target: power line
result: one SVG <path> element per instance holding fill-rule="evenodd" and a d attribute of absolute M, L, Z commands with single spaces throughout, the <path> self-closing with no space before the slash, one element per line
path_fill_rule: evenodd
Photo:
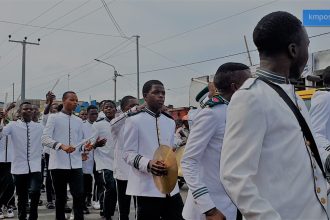
<path fill-rule="evenodd" d="M 323 33 L 315 35 L 309 37 L 310 39 L 313 38 L 326 35 L 330 34 L 330 32 L 326 32 L 324 33 Z"/>
<path fill-rule="evenodd" d="M 267 6 L 274 3 L 280 1 L 278 0 L 273 0 L 275 1 L 268 2 L 252 8 L 236 13 L 222 18 L 220 18 L 211 22 L 198 26 L 194 28 L 189 29 L 183 32 L 172 35 L 169 36 L 154 42 L 147 44 L 147 46 L 149 46 L 155 44 L 172 39 L 183 35 L 189 33 L 206 27 L 229 19 L 246 13 L 262 7 Z"/>
<path fill-rule="evenodd" d="M 114 35 L 102 33 L 87 32 L 83 31 L 67 29 L 59 28 L 47 27 L 36 25 L 27 25 L 23 23 L 13 22 L 12 21 L 0 20 L 0 23 L 5 23 L 17 25 L 32 27 L 37 28 L 46 29 L 50 30 L 59 31 L 75 33 L 89 35 L 101 36 L 110 37 L 122 38 L 122 37 L 118 35 Z M 45 37 L 46 35 L 42 36 Z"/>
<path fill-rule="evenodd" d="M 56 7 L 64 1 L 65 0 L 62 0 L 58 2 L 53 5 L 49 8 L 44 11 L 40 14 L 32 19 L 26 23 L 25 23 L 26 25 L 30 24 L 34 21 L 36 20 L 42 16 Z M 13 33 L 10 34 L 13 35 L 23 28 L 24 26 L 16 29 L 15 29 Z M 4 39 L 0 44 L 1 47 L 3 44 L 3 43 L 7 42 L 7 39 Z"/>
<path fill-rule="evenodd" d="M 103 8 L 102 6 L 97 8 L 96 8 L 93 10 L 84 15 L 83 15 L 64 25 L 57 29 L 61 29 L 70 25 L 88 16 L 89 16 L 94 13 L 98 11 L 102 8 Z M 42 38 L 51 34 L 52 34 L 58 30 L 55 30 L 51 32 L 42 36 L 41 38 Z"/>
<path fill-rule="evenodd" d="M 62 19 L 72 13 L 85 5 L 92 0 L 88 0 L 86 1 L 74 8 L 69 11 L 63 15 L 60 16 L 49 22 L 45 25 L 42 26 L 45 27 L 46 27 L 56 22 L 61 19 Z M 36 31 L 29 34 L 28 36 L 30 36 L 40 31 L 40 29 Z"/>
<path fill-rule="evenodd" d="M 106 4 L 105 0 L 101 0 L 101 1 L 103 5 L 106 10 L 107 13 L 111 20 L 118 32 L 122 37 L 126 37 L 126 35 L 121 28 L 115 18 L 112 14 L 109 8 L 108 7 L 107 2 Z"/>

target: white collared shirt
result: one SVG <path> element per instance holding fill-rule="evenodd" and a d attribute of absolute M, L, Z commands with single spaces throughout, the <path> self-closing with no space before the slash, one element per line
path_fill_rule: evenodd
<path fill-rule="evenodd" d="M 31 121 L 26 123 L 21 120 L 17 121 L 13 121 L 4 127 L 0 137 L 5 138 L 6 135 L 10 135 L 12 140 L 13 154 L 14 157 L 11 168 L 11 174 L 27 174 L 31 172 L 41 172 L 41 160 L 42 150 L 41 139 L 43 128 L 42 124 Z"/>
<path fill-rule="evenodd" d="M 13 149 L 11 137 L 12 136 L 8 135 L 3 137 L 2 137 L 0 141 L 0 162 L 8 163 L 12 162 L 14 157 L 13 153 Z"/>
<path fill-rule="evenodd" d="M 204 213 L 215 207 L 225 215 L 227 220 L 236 220 L 237 209 L 225 191 L 220 179 L 220 161 L 223 139 L 225 131 L 225 125 L 227 105 L 222 104 L 209 108 L 201 109 L 194 118 L 194 122 L 189 136 L 181 162 L 184 178 L 189 188 L 188 194 L 183 211 L 183 217 L 188 220 L 201 220 L 205 219 Z"/>
<path fill-rule="evenodd" d="M 128 178 L 130 167 L 124 160 L 123 157 L 124 134 L 124 127 L 127 115 L 126 113 L 122 113 L 117 117 L 112 120 L 111 121 L 111 130 L 112 140 L 114 144 L 114 176 L 116 179 L 123 180 L 128 180 Z"/>
<path fill-rule="evenodd" d="M 137 114 L 126 119 L 124 131 L 124 146 L 123 151 L 124 155 L 124 159 L 131 167 L 128 179 L 126 194 L 135 196 L 158 197 L 163 198 L 167 196 L 163 194 L 155 187 L 152 174 L 148 170 L 147 168 L 149 161 L 153 159 L 154 153 L 160 144 L 174 147 L 175 121 L 162 114 L 156 118 L 154 113 L 147 109 L 145 111 Z M 172 196 L 179 192 L 177 184 L 171 194 Z M 159 143 L 158 141 L 157 126 L 160 133 L 159 137 Z"/>
<path fill-rule="evenodd" d="M 311 106 L 310 110 L 311 120 L 314 132 L 315 132 L 315 138 L 318 144 L 318 146 L 328 150 L 329 152 L 330 148 L 330 92 L 328 91 L 317 91 L 313 96 L 311 100 Z"/>
<path fill-rule="evenodd" d="M 86 174 L 93 174 L 94 162 L 94 150 L 92 150 L 88 152 L 88 158 L 87 160 L 82 162 L 83 173 Z M 87 137 L 92 137 L 95 133 L 95 131 L 93 127 L 93 124 L 87 120 L 83 122 L 83 128 L 84 136 Z"/>
<path fill-rule="evenodd" d="M 112 142 L 111 135 L 111 126 L 110 121 L 106 118 L 105 118 L 98 121 L 93 124 L 93 127 L 95 131 L 95 135 L 94 136 L 95 140 L 98 138 L 103 139 L 107 139 L 105 146 L 94 149 L 94 158 L 96 166 L 96 170 L 99 171 L 104 169 L 111 170 L 113 171 L 114 151 L 113 140 Z"/>
<path fill-rule="evenodd" d="M 326 212 L 328 203 L 327 194 L 327 188 L 328 184 L 305 142 L 300 126 L 292 111 L 279 95 L 268 85 L 260 80 L 248 79 L 233 96 L 227 110 L 226 130 L 221 154 L 220 167 L 220 177 L 226 191 L 236 205 L 242 213 L 246 220 L 261 220 L 270 219 L 274 220 L 289 219 L 311 219 L 324 220 L 329 219 Z M 294 92 L 293 84 L 279 84 L 282 88 L 298 106 L 306 120 L 309 124 L 309 114 L 303 101 Z M 323 162 L 327 155 L 320 151 Z"/>
<path fill-rule="evenodd" d="M 82 142 L 84 138 L 83 129 L 83 123 L 81 119 L 73 114 L 71 115 L 64 114 L 63 112 L 60 112 L 56 114 L 50 114 L 48 118 L 46 126 L 43 133 L 42 140 L 43 145 L 53 149 L 50 153 L 49 170 L 58 169 L 75 169 L 82 168 L 82 164 L 81 151 L 80 146 L 73 152 L 69 154 L 59 148 L 62 144 L 74 146 Z"/>

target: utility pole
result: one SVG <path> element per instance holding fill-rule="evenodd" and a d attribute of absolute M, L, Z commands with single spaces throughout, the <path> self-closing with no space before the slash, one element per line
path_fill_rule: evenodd
<path fill-rule="evenodd" d="M 114 78 L 113 76 L 114 84 L 114 100 L 116 103 L 117 93 L 116 95 L 117 91 L 117 78 L 118 76 L 122 76 L 123 75 L 119 74 L 114 65 L 111 64 L 104 61 L 98 59 L 94 59 L 95 61 L 100 62 L 107 65 L 112 67 L 114 70 Z"/>
<path fill-rule="evenodd" d="M 245 47 L 246 46 L 248 56 L 250 64 L 250 66 L 253 66 L 252 61 L 250 54 L 250 53 L 247 42 L 246 37 L 244 34 Z"/>
<path fill-rule="evenodd" d="M 13 82 L 12 86 L 12 90 L 13 94 L 12 92 L 12 97 L 13 103 L 15 101 L 14 97 L 15 93 L 15 85 Z"/>
<path fill-rule="evenodd" d="M 71 90 L 70 89 L 70 74 L 68 74 L 67 77 L 67 91 Z"/>
<path fill-rule="evenodd" d="M 140 36 L 138 35 L 134 35 L 136 36 L 132 36 L 136 38 L 136 44 L 137 60 L 137 98 L 139 101 L 140 97 L 140 78 L 139 74 L 140 76 L 139 65 L 139 40 Z"/>
<path fill-rule="evenodd" d="M 39 42 L 40 42 L 40 38 L 38 38 L 38 43 L 30 42 L 27 41 L 27 36 L 26 38 L 25 36 L 23 41 L 11 40 L 11 35 L 9 35 L 9 42 L 19 43 L 22 44 L 23 48 L 22 59 L 22 74 L 21 91 L 21 101 L 23 102 L 25 99 L 25 71 L 26 53 L 26 46 L 27 44 L 32 45 L 40 45 Z"/>

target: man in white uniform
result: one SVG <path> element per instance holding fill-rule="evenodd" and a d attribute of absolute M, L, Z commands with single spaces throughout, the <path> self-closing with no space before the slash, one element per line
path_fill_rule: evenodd
<path fill-rule="evenodd" d="M 92 205 L 91 204 L 92 191 L 93 183 L 93 175 L 92 177 L 94 166 L 94 151 L 92 150 L 89 152 L 84 152 L 87 153 L 87 160 L 83 161 L 82 164 L 84 180 L 84 214 L 89 214 L 88 206 Z M 96 106 L 92 105 L 91 105 L 86 109 L 87 115 L 87 119 L 83 124 L 83 129 L 84 133 L 87 137 L 91 137 L 94 135 L 95 131 L 93 127 L 93 123 L 97 120 L 98 114 L 98 110 Z"/>
<path fill-rule="evenodd" d="M 312 125 L 315 133 L 315 137 L 319 145 L 318 146 L 330 151 L 330 91 L 316 91 L 311 100 L 311 105 L 310 112 Z M 323 80 L 325 88 L 329 88 L 330 84 L 330 66 L 324 70 L 323 75 Z"/>
<path fill-rule="evenodd" d="M 226 193 L 220 180 L 219 172 L 220 168 L 220 160 L 222 144 L 225 131 L 227 105 L 235 91 L 242 85 L 247 78 L 252 77 L 248 66 L 238 63 L 227 63 L 220 66 L 215 75 L 214 80 L 214 84 L 219 92 L 212 97 L 206 102 L 205 107 L 198 112 L 194 119 L 194 123 L 186 145 L 184 154 L 181 162 L 183 174 L 186 182 L 189 188 L 188 194 L 183 211 L 183 217 L 187 220 L 224 219 L 225 216 L 227 220 L 236 220 L 236 208 Z"/>
<path fill-rule="evenodd" d="M 11 172 L 11 164 L 13 160 L 13 148 L 11 138 L 11 136 L 6 136 L 1 138 L 0 142 L 0 219 L 8 218 L 12 218 L 14 217 L 14 213 L 12 209 L 9 205 L 10 201 L 14 196 L 15 186 L 13 180 L 13 178 Z M 2 109 L 0 109 L 0 114 L 2 113 Z M 6 207 L 2 210 L 1 208 Z"/>
<path fill-rule="evenodd" d="M 275 12 L 267 15 L 259 21 L 253 32 L 253 40 L 259 52 L 260 60 L 260 69 L 256 71 L 257 79 L 248 79 L 233 96 L 227 110 L 226 130 L 221 154 L 220 177 L 226 191 L 243 216 L 247 220 L 291 220 L 295 219 L 322 220 L 328 219 L 327 210 L 328 201 L 327 196 L 327 182 L 323 171 L 323 164 L 328 154 L 324 151 L 318 152 L 316 146 L 305 140 L 301 127 L 294 113 L 284 100 L 270 85 L 283 90 L 289 97 L 308 123 L 310 122 L 308 112 L 304 103 L 295 93 L 294 86 L 289 83 L 290 78 L 298 78 L 302 72 L 307 62 L 309 40 L 305 29 L 298 18 L 286 12 Z M 315 154 L 311 154 L 313 145 L 316 149 Z"/>
<path fill-rule="evenodd" d="M 75 146 L 84 140 L 83 128 L 82 130 L 83 124 L 82 120 L 73 114 L 78 102 L 78 98 L 74 92 L 69 91 L 64 93 L 62 98 L 63 104 L 63 109 L 58 114 L 50 114 L 49 116 L 43 133 L 42 140 L 43 145 L 53 149 L 50 153 L 49 169 L 51 172 L 56 198 L 55 202 L 56 210 L 56 220 L 65 220 L 65 207 L 67 195 L 67 184 L 69 183 L 71 194 L 73 198 L 73 204 L 74 220 L 80 220 L 84 219 L 83 214 L 83 178 L 82 165 L 81 146 Z"/>
<path fill-rule="evenodd" d="M 43 130 L 43 126 L 39 123 L 33 122 L 32 117 L 33 111 L 31 103 L 27 102 L 22 102 L 20 108 L 21 120 L 11 122 L 3 128 L 0 128 L 0 138 L 6 138 L 7 135 L 10 135 L 13 143 L 13 154 L 14 158 L 12 163 L 11 172 L 13 174 L 16 187 L 16 192 L 18 196 L 18 216 L 19 220 L 26 220 L 27 215 L 26 210 L 26 204 L 28 203 L 28 199 L 30 196 L 30 211 L 29 220 L 34 220 L 38 219 L 38 206 L 42 181 L 41 170 L 41 159 L 42 151 L 41 138 Z"/>
<path fill-rule="evenodd" d="M 94 138 L 97 139 L 106 140 L 105 146 L 94 149 L 94 158 L 96 165 L 96 171 L 102 174 L 102 185 L 104 190 L 100 197 L 101 205 L 101 215 L 105 217 L 106 220 L 110 220 L 114 214 L 117 201 L 116 186 L 115 180 L 113 176 L 114 145 L 111 139 L 111 126 L 110 121 L 115 117 L 116 109 L 116 104 L 112 101 L 108 100 L 103 102 L 103 111 L 105 115 L 105 118 L 97 120 L 93 125 L 95 132 Z"/>
<path fill-rule="evenodd" d="M 130 167 L 123 159 L 124 131 L 124 127 L 127 116 L 138 104 L 138 100 L 134 97 L 130 96 L 126 96 L 122 98 L 120 105 L 122 113 L 111 121 L 111 130 L 112 140 L 114 144 L 115 148 L 114 163 L 114 176 L 116 180 L 118 202 L 120 219 L 123 220 L 128 220 L 130 211 L 131 197 L 130 195 L 126 195 L 126 192 Z"/>
<path fill-rule="evenodd" d="M 171 193 L 167 195 L 161 193 L 156 187 L 153 180 L 153 175 L 160 176 L 167 172 L 165 165 L 162 161 L 152 159 L 157 148 L 161 145 L 174 146 L 175 122 L 167 113 L 161 112 L 165 98 L 165 90 L 163 84 L 157 80 L 150 80 L 144 84 L 142 93 L 146 103 L 146 108 L 142 111 L 133 114 L 126 119 L 124 131 L 124 159 L 131 167 L 128 179 L 126 194 L 137 197 L 137 220 L 182 220 L 182 213 L 183 203 L 177 185 Z"/>

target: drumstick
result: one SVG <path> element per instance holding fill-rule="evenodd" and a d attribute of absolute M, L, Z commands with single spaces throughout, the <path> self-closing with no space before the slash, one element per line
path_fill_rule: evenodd
<path fill-rule="evenodd" d="M 58 83 L 59 83 L 60 79 L 57 79 L 57 80 L 54 85 L 50 91 L 51 92 L 54 90 Z"/>
<path fill-rule="evenodd" d="M 86 142 L 91 140 L 95 137 L 93 135 L 92 137 L 85 139 L 84 139 L 80 142 L 77 144 L 71 147 L 76 148 L 82 145 Z"/>

